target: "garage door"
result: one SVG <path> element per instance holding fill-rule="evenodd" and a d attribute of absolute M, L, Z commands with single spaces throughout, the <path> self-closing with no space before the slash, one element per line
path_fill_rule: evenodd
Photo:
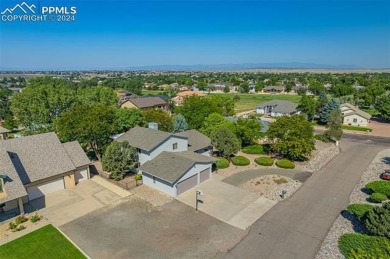
<path fill-rule="evenodd" d="M 210 168 L 209 168 L 207 169 L 206 169 L 200 172 L 200 181 L 201 183 L 208 179 L 209 179 L 210 175 Z"/>
<path fill-rule="evenodd" d="M 178 195 L 196 186 L 197 184 L 197 174 L 183 181 L 178 183 L 177 186 L 177 195 Z"/>
<path fill-rule="evenodd" d="M 61 178 L 50 182 L 30 187 L 27 188 L 27 190 L 28 196 L 30 201 L 51 193 L 64 189 L 64 182 L 63 178 Z"/>
<path fill-rule="evenodd" d="M 86 168 L 85 170 L 79 171 L 78 170 L 75 174 L 75 179 L 76 183 L 79 183 L 80 182 L 88 179 L 88 172 Z"/>

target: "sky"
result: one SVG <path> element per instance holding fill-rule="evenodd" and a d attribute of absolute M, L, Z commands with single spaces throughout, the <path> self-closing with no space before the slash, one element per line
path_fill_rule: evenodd
<path fill-rule="evenodd" d="M 24 0 L 29 5 L 34 4 L 38 6 L 76 7 L 75 21 L 65 22 L 40 22 L 0 21 L 0 69 L 59 70 L 98 69 L 122 69 L 136 66 L 159 65 L 229 64 L 262 63 L 302 62 L 331 65 L 353 65 L 364 68 L 390 68 L 390 0 L 374 1 L 299 0 L 249 1 L 190 1 L 184 0 L 180 1 L 146 0 L 141 1 L 73 0 Z M 0 0 L 0 12 L 24 1 Z"/>

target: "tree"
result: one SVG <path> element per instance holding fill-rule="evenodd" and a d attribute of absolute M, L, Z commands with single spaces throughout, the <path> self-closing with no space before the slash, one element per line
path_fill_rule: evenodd
<path fill-rule="evenodd" d="M 78 89 L 77 94 L 77 98 L 79 102 L 86 105 L 97 104 L 101 104 L 109 106 L 114 106 L 118 105 L 118 99 L 116 95 L 114 90 L 107 87 L 101 86 L 96 86 L 94 87 L 82 88 Z"/>
<path fill-rule="evenodd" d="M 211 138 L 213 146 L 217 149 L 220 155 L 226 158 L 228 158 L 238 152 L 241 146 L 240 145 L 240 141 L 232 131 L 225 127 L 221 127 L 212 134 Z"/>
<path fill-rule="evenodd" d="M 116 116 L 114 107 L 97 104 L 93 105 L 77 105 L 62 114 L 55 122 L 56 132 L 63 143 L 66 142 L 76 140 L 83 146 L 86 151 L 91 150 L 95 153 L 96 157 L 100 160 L 105 146 L 111 141 L 110 136 L 116 131 L 115 124 Z"/>
<path fill-rule="evenodd" d="M 130 146 L 127 141 L 120 142 L 114 141 L 108 145 L 104 153 L 102 158 L 102 162 L 103 170 L 107 171 L 107 172 L 111 173 L 110 177 L 116 180 L 121 180 L 127 172 L 131 171 L 135 166 L 138 159 L 137 152 L 136 148 Z"/>
<path fill-rule="evenodd" d="M 292 81 L 288 81 L 286 84 L 285 88 L 286 92 L 290 92 L 295 86 L 295 83 Z"/>
<path fill-rule="evenodd" d="M 355 89 L 350 85 L 336 85 L 332 90 L 334 96 L 337 97 L 349 95 L 353 94 L 355 91 Z"/>
<path fill-rule="evenodd" d="M 15 120 L 12 115 L 10 115 L 6 117 L 2 125 L 5 128 L 11 131 L 13 131 L 13 130 L 18 128 L 17 122 Z"/>
<path fill-rule="evenodd" d="M 374 105 L 375 109 L 379 112 L 381 117 L 386 120 L 390 120 L 390 95 L 384 95 L 379 97 L 378 97 Z"/>
<path fill-rule="evenodd" d="M 383 236 L 388 238 L 389 240 L 390 238 L 390 202 L 386 202 L 379 206 L 375 207 L 370 211 L 368 212 L 364 221 L 364 224 L 367 230 L 373 235 Z"/>
<path fill-rule="evenodd" d="M 306 120 L 304 116 L 300 115 L 295 115 L 291 116 L 284 116 L 280 117 L 274 122 L 270 123 L 267 133 L 268 138 L 272 141 L 272 149 L 282 156 L 289 159 L 297 161 L 302 161 L 307 159 L 315 148 L 315 144 L 312 124 Z"/>
<path fill-rule="evenodd" d="M 306 114 L 310 120 L 313 120 L 314 116 L 316 112 L 317 103 L 313 96 L 307 96 L 305 93 L 300 100 L 299 102 L 298 109 L 302 112 Z"/>
<path fill-rule="evenodd" d="M 144 110 L 141 112 L 146 122 L 153 122 L 158 123 L 159 130 L 170 132 L 172 131 L 172 119 L 169 113 L 165 112 L 164 110 L 158 109 L 146 109 L 148 110 Z"/>
<path fill-rule="evenodd" d="M 223 90 L 225 94 L 226 93 L 229 93 L 230 91 L 230 90 L 229 86 L 226 85 Z"/>
<path fill-rule="evenodd" d="M 174 117 L 173 124 L 173 132 L 182 132 L 188 130 L 188 124 L 185 119 L 183 115 L 179 114 L 178 114 Z"/>
<path fill-rule="evenodd" d="M 227 128 L 234 133 L 235 133 L 235 126 L 234 122 L 230 121 L 223 116 L 217 113 L 214 113 L 210 115 L 204 120 L 202 128 L 200 130 L 202 133 L 210 137 L 212 136 L 212 134 L 220 128 L 225 127 Z"/>
<path fill-rule="evenodd" d="M 321 91 L 318 98 L 317 103 L 317 111 L 320 112 L 321 112 L 326 105 L 329 101 L 324 91 Z"/>
<path fill-rule="evenodd" d="M 146 125 L 146 122 L 141 113 L 139 109 L 135 108 L 118 108 L 115 113 L 116 117 L 115 122 L 116 132 L 119 133 L 125 132 L 134 127 L 137 125 L 142 126 Z"/>
<path fill-rule="evenodd" d="M 0 119 L 4 119 L 9 116 L 11 115 L 10 104 L 10 98 L 13 92 L 7 89 L 0 89 Z"/>
<path fill-rule="evenodd" d="M 337 100 L 335 99 L 331 99 L 325 106 L 320 114 L 320 122 L 324 124 L 326 124 L 328 122 L 328 118 L 331 111 L 335 109 L 339 109 L 339 104 Z"/>
<path fill-rule="evenodd" d="M 239 118 L 236 124 L 236 133 L 237 137 L 241 140 L 242 145 L 249 145 L 253 143 L 255 141 L 260 138 L 261 134 L 261 124 L 255 119 L 249 119 Z"/>
<path fill-rule="evenodd" d="M 333 139 L 340 140 L 343 133 L 342 128 L 342 114 L 340 110 L 339 109 L 335 109 L 331 111 L 328 118 L 326 127 L 327 129 L 324 134 L 328 139 Z"/>
<path fill-rule="evenodd" d="M 249 90 L 249 86 L 248 82 L 244 82 L 240 84 L 240 92 L 244 93 L 248 93 L 250 89 Z"/>

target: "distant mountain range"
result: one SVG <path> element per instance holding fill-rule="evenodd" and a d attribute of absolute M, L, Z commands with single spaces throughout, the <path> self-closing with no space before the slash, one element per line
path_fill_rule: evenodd
<path fill-rule="evenodd" d="M 390 69 L 388 68 L 370 68 L 353 65 L 329 65 L 312 63 L 292 62 L 287 62 L 283 63 L 254 63 L 232 64 L 222 64 L 206 65 L 202 64 L 188 65 L 154 65 L 140 66 L 118 67 L 108 67 L 74 68 L 73 69 L 67 68 L 51 68 L 53 69 L 46 68 L 22 69 L 14 68 L 0 67 L 0 71 L 80 71 L 99 70 L 122 71 L 135 71 L 139 70 L 150 71 L 200 71 L 227 70 L 240 70 L 263 69 L 318 69 L 351 70 L 363 69 L 372 70 Z"/>

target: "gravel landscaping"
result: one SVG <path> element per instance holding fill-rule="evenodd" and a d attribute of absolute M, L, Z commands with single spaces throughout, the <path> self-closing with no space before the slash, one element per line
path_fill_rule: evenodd
<path fill-rule="evenodd" d="M 336 156 L 340 153 L 339 147 L 335 145 L 330 145 L 330 146 L 320 150 L 314 154 L 314 155 L 309 161 L 307 165 L 305 165 L 303 170 L 309 172 L 313 172 L 318 171 L 323 167 Z"/>
<path fill-rule="evenodd" d="M 346 233 L 363 232 L 364 228 L 359 221 L 352 217 L 345 210 L 336 220 L 333 225 L 323 243 L 318 253 L 315 258 L 318 259 L 322 259 L 343 258 L 338 248 L 338 241 L 339 237 Z M 378 180 L 381 173 L 386 169 L 390 169 L 390 165 L 389 162 L 384 160 L 384 158 L 390 158 L 390 149 L 380 152 L 375 158 L 367 169 L 362 175 L 361 179 L 354 189 L 350 196 L 350 203 L 367 203 L 367 199 L 369 195 L 362 191 L 364 187 L 367 183 L 371 181 Z"/>
<path fill-rule="evenodd" d="M 264 176 L 260 176 L 252 179 L 240 185 L 239 187 L 253 192 L 260 196 L 264 196 L 264 197 L 275 201 L 279 201 L 289 197 L 297 190 L 301 187 L 302 183 L 296 180 L 294 180 L 288 177 L 276 175 L 266 175 Z M 282 191 L 287 191 L 282 199 Z"/>

